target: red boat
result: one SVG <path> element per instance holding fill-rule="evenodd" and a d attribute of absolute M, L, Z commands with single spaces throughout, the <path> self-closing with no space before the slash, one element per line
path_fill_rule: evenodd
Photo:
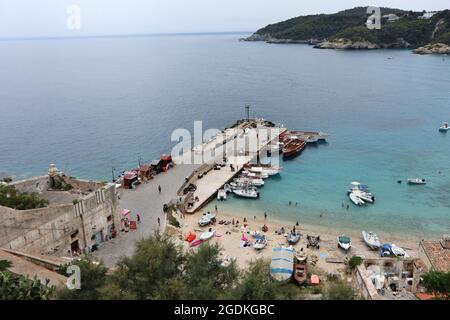
<path fill-rule="evenodd" d="M 304 149 L 306 145 L 306 142 L 302 140 L 297 139 L 293 139 L 286 143 L 283 149 L 283 159 L 285 160 L 293 158 L 300 154 Z"/>

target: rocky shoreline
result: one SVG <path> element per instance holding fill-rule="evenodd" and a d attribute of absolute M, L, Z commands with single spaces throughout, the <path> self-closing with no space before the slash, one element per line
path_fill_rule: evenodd
<path fill-rule="evenodd" d="M 272 37 L 270 34 L 260 34 L 254 33 L 250 37 L 239 39 L 242 41 L 263 41 L 272 44 L 307 44 L 312 46 L 317 49 L 327 49 L 350 50 L 364 50 L 387 49 L 413 49 L 412 45 L 402 38 L 397 39 L 395 42 L 386 44 L 378 44 L 368 41 L 353 41 L 345 38 L 341 38 L 329 40 L 309 39 L 302 40 L 286 39 L 280 39 Z M 442 43 L 435 43 L 433 44 L 429 44 L 415 49 L 411 52 L 418 54 L 450 54 L 450 46 Z"/>

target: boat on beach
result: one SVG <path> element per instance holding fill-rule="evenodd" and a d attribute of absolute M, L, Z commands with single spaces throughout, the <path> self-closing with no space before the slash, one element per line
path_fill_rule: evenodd
<path fill-rule="evenodd" d="M 304 263 L 296 263 L 294 267 L 294 278 L 296 282 L 300 285 L 302 285 L 306 283 L 307 279 L 307 275 L 306 264 Z"/>
<path fill-rule="evenodd" d="M 364 241 L 369 248 L 375 250 L 380 248 L 381 246 L 381 244 L 378 237 L 375 233 L 371 232 L 367 232 L 363 230 L 362 233 Z"/>
<path fill-rule="evenodd" d="M 408 180 L 408 184 L 413 185 L 424 185 L 426 184 L 426 180 L 425 179 L 415 178 L 411 178 L 409 179 Z"/>
<path fill-rule="evenodd" d="M 301 237 L 301 233 L 299 232 L 295 232 L 291 231 L 287 236 L 287 240 L 289 244 L 295 244 L 299 242 Z"/>
<path fill-rule="evenodd" d="M 216 215 L 209 212 L 208 213 L 204 213 L 203 215 L 198 222 L 199 226 L 203 227 L 209 225 L 216 217 Z"/>
<path fill-rule="evenodd" d="M 342 248 L 344 251 L 348 252 L 351 248 L 351 241 L 350 237 L 346 236 L 347 235 L 343 235 L 339 237 L 338 238 L 338 248 Z"/>
<path fill-rule="evenodd" d="M 301 250 L 297 250 L 295 256 L 296 259 L 298 263 L 306 263 L 307 257 L 307 255 L 305 251 L 303 251 L 303 247 Z"/>
<path fill-rule="evenodd" d="M 204 241 L 206 241 L 210 239 L 215 236 L 216 231 L 211 229 L 211 227 L 209 230 L 205 232 L 200 235 L 199 240 Z"/>
<path fill-rule="evenodd" d="M 391 252 L 397 257 L 408 257 L 408 255 L 404 249 L 400 247 L 395 245 L 396 244 L 391 244 Z"/>
<path fill-rule="evenodd" d="M 294 250 L 291 248 L 282 247 L 280 248 L 273 248 L 273 253 L 271 262 L 270 267 L 270 273 L 272 277 L 276 280 L 280 282 L 286 282 L 290 280 L 292 276 L 294 269 Z"/>
<path fill-rule="evenodd" d="M 267 244 L 267 240 L 266 240 L 265 236 L 263 236 L 256 239 L 253 245 L 253 248 L 256 250 L 261 250 L 265 248 Z"/>

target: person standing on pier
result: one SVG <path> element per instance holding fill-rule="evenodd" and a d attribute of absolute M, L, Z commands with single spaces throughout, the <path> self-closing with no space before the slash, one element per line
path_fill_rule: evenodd
<path fill-rule="evenodd" d="M 160 194 L 161 192 L 161 187 L 162 186 L 158 185 L 158 190 Z"/>

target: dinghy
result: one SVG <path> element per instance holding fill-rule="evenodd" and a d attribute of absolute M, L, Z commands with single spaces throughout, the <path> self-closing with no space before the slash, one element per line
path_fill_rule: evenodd
<path fill-rule="evenodd" d="M 361 206 L 365 204 L 366 203 L 355 194 L 356 193 L 351 192 L 349 195 L 350 200 L 356 205 L 359 206 Z"/>
<path fill-rule="evenodd" d="M 363 230 L 362 233 L 364 241 L 369 248 L 375 250 L 375 249 L 379 249 L 381 246 L 381 244 L 378 237 L 375 233 L 371 232 L 367 232 Z"/>
<path fill-rule="evenodd" d="M 208 225 L 215 219 L 216 215 L 209 212 L 208 213 L 204 213 L 200 220 L 198 222 L 199 226 L 203 227 Z"/>
<path fill-rule="evenodd" d="M 214 236 L 216 232 L 217 231 L 213 230 L 210 228 L 208 231 L 201 234 L 199 239 L 202 241 L 206 241 L 214 237 Z"/>
<path fill-rule="evenodd" d="M 408 255 L 404 249 L 395 245 L 396 244 L 391 244 L 391 251 L 395 256 L 400 257 L 408 257 Z"/>
<path fill-rule="evenodd" d="M 292 231 L 288 234 L 287 239 L 288 243 L 290 244 L 294 244 L 298 243 L 301 237 L 301 234 L 298 232 L 294 232 Z"/>
<path fill-rule="evenodd" d="M 217 200 L 219 201 L 223 201 L 227 199 L 227 194 L 225 190 L 224 189 L 220 189 L 217 194 Z"/>

